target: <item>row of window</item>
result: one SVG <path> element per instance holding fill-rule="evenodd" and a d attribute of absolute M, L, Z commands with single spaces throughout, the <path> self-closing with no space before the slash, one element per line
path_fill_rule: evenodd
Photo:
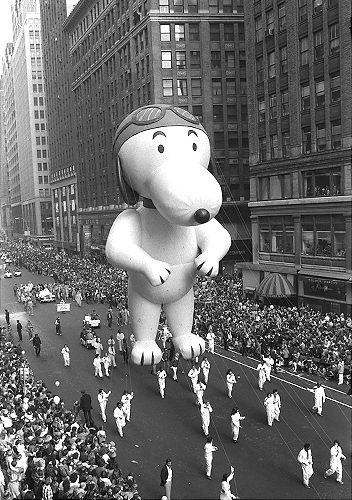
<path fill-rule="evenodd" d="M 310 4 L 309 0 L 298 0 L 298 18 L 300 22 L 304 21 L 308 19 L 308 12 L 309 4 Z M 317 15 L 321 13 L 323 9 L 323 1 L 325 0 L 313 0 L 312 4 L 311 13 L 313 15 Z M 339 0 L 328 0 L 327 4 L 329 9 L 330 8 L 338 5 Z"/>
<path fill-rule="evenodd" d="M 38 176 L 38 183 L 41 184 L 48 184 L 49 182 L 49 177 L 47 176 Z"/>
<path fill-rule="evenodd" d="M 189 80 L 185 79 L 177 79 L 175 80 L 171 79 L 162 79 L 163 97 L 170 97 L 174 95 L 183 96 L 188 96 L 189 94 L 188 90 Z M 235 78 L 226 78 L 224 81 L 220 78 L 212 78 L 212 96 L 220 96 L 224 94 L 228 96 L 236 96 L 236 82 Z M 190 80 L 191 86 L 190 91 L 191 96 L 202 96 L 202 78 L 191 78 Z M 246 119 L 247 115 L 247 106 L 243 105 L 246 109 L 243 119 Z M 177 90 L 175 95 L 174 86 Z"/>
<path fill-rule="evenodd" d="M 159 13 L 198 13 L 198 0 L 159 0 Z M 209 13 L 225 13 L 229 14 L 238 13 L 243 13 L 244 9 L 244 0 L 209 0 L 208 7 Z M 203 5 L 202 8 L 206 8 Z"/>
<path fill-rule="evenodd" d="M 69 207 L 71 212 L 75 212 L 76 210 L 76 203 L 75 199 L 71 199 L 68 204 L 66 199 L 64 198 L 63 198 L 60 205 L 59 206 L 59 202 L 55 202 L 54 209 L 55 207 L 55 212 L 56 214 L 60 213 L 60 206 L 62 207 L 62 211 L 65 212 L 67 212 Z"/>
<path fill-rule="evenodd" d="M 182 24 L 175 24 L 160 24 L 160 38 L 161 42 L 170 42 L 173 40 L 176 42 L 186 41 L 186 36 L 189 41 L 200 41 L 200 36 L 199 23 L 189 23 L 188 25 Z M 229 42 L 235 41 L 235 28 L 237 25 L 238 34 L 238 38 L 240 41 L 245 39 L 243 23 L 233 24 L 235 23 L 209 23 L 210 35 L 210 41 L 214 41 L 214 42 L 223 40 Z"/>
<path fill-rule="evenodd" d="M 272 36 L 274 33 L 275 22 L 274 13 L 274 9 L 270 9 L 265 12 L 265 25 L 264 23 L 264 19 L 261 14 L 255 18 L 255 41 L 259 42 L 263 40 L 264 36 Z M 286 29 L 286 3 L 282 2 L 278 7 L 277 12 L 277 26 L 279 31 L 282 31 Z"/>

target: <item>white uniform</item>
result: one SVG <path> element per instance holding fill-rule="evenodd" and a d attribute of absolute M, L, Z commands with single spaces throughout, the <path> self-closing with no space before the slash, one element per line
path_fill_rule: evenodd
<path fill-rule="evenodd" d="M 116 340 L 119 352 L 122 354 L 122 348 L 124 337 L 124 333 L 122 332 L 118 332 L 116 335 Z"/>
<path fill-rule="evenodd" d="M 280 414 L 281 408 L 281 399 L 279 394 L 278 393 L 274 393 L 276 394 L 273 394 L 273 403 L 274 419 L 278 421 L 279 421 Z"/>
<path fill-rule="evenodd" d="M 210 328 L 206 336 L 206 340 L 208 341 L 208 349 L 210 353 L 214 354 L 215 350 L 215 335 L 212 329 L 210 331 Z"/>
<path fill-rule="evenodd" d="M 70 350 L 68 346 L 64 346 L 61 351 L 62 355 L 63 355 L 64 365 L 65 366 L 70 366 Z"/>
<path fill-rule="evenodd" d="M 114 411 L 113 415 L 115 419 L 118 432 L 121 438 L 122 436 L 123 438 L 123 428 L 126 424 L 125 417 L 123 412 L 122 409 L 117 406 Z"/>
<path fill-rule="evenodd" d="M 330 452 L 330 465 L 329 469 L 325 472 L 324 477 L 329 476 L 335 473 L 336 471 L 336 481 L 342 484 L 343 484 L 342 479 L 342 464 L 341 459 L 346 459 L 346 457 L 342 452 L 342 450 L 340 446 L 336 443 L 331 447 Z"/>
<path fill-rule="evenodd" d="M 264 363 L 259 363 L 257 367 L 258 375 L 258 381 L 259 389 L 263 391 L 263 387 L 266 380 L 266 372 Z"/>
<path fill-rule="evenodd" d="M 301 464 L 303 477 L 303 483 L 305 486 L 309 486 L 309 480 L 310 478 L 313 474 L 313 463 L 312 454 L 310 448 L 307 452 L 304 448 L 299 452 L 297 459 L 300 464 Z"/>
<path fill-rule="evenodd" d="M 317 386 L 311 391 L 314 392 L 314 397 L 315 399 L 313 409 L 317 411 L 318 415 L 322 415 L 323 405 L 325 402 L 326 397 L 325 392 L 323 386 Z"/>
<path fill-rule="evenodd" d="M 130 419 L 131 409 L 131 400 L 133 399 L 134 395 L 134 394 L 132 391 L 131 393 L 127 393 L 122 395 L 121 400 L 122 406 L 122 410 L 124 414 L 126 419 L 129 423 Z"/>
<path fill-rule="evenodd" d="M 226 377 L 226 381 L 228 390 L 228 397 L 231 398 L 232 398 L 232 394 L 233 386 L 236 382 L 237 383 L 235 375 L 232 373 L 228 373 Z"/>
<path fill-rule="evenodd" d="M 114 339 L 109 339 L 108 342 L 108 355 L 110 359 L 111 363 L 111 364 L 114 368 L 117 366 L 116 363 L 116 356 L 115 343 Z"/>
<path fill-rule="evenodd" d="M 109 395 L 110 397 L 111 391 L 110 391 L 107 393 L 103 391 L 101 392 L 99 392 L 97 397 L 101 411 L 102 420 L 105 422 L 106 422 L 106 408 Z"/>
<path fill-rule="evenodd" d="M 198 382 L 198 377 L 200 372 L 200 368 L 198 368 L 192 367 L 190 371 L 188 372 L 188 376 L 191 380 L 193 391 L 194 392 L 196 392 L 196 386 Z"/>
<path fill-rule="evenodd" d="M 98 375 L 101 379 L 103 376 L 101 365 L 101 361 L 102 361 L 100 356 L 96 356 L 93 361 L 93 365 L 95 370 L 94 376 L 97 377 Z"/>
<path fill-rule="evenodd" d="M 203 403 L 200 407 L 200 411 L 202 423 L 202 428 L 205 435 L 206 436 L 208 436 L 209 432 L 210 418 L 210 414 L 213 410 L 209 402 L 205 402 L 207 403 Z"/>
<path fill-rule="evenodd" d="M 272 368 L 274 364 L 274 361 L 272 357 L 270 356 L 266 358 L 264 358 L 264 366 L 266 378 L 270 383 L 270 376 Z"/>
<path fill-rule="evenodd" d="M 205 384 L 208 384 L 209 373 L 210 371 L 210 363 L 208 359 L 203 359 L 201 363 L 201 369 L 203 373 L 204 379 Z"/>
<path fill-rule="evenodd" d="M 101 358 L 101 360 L 103 364 L 106 376 L 109 377 L 109 369 L 111 365 L 111 360 L 107 353 L 106 355 Z"/>
<path fill-rule="evenodd" d="M 267 396 L 264 400 L 264 405 L 266 409 L 267 419 L 269 427 L 270 426 L 272 426 L 274 417 L 274 412 L 273 395 L 269 395 L 271 396 Z"/>
<path fill-rule="evenodd" d="M 241 426 L 241 420 L 245 419 L 245 417 L 240 415 L 240 413 L 238 411 L 232 415 L 231 416 L 231 423 L 232 437 L 233 441 L 237 442 L 238 439 Z"/>
<path fill-rule="evenodd" d="M 197 399 L 197 404 L 199 404 L 199 405 L 203 403 L 203 397 L 206 386 L 204 383 L 200 382 L 199 382 L 196 384 L 196 388 L 195 392 Z"/>
<path fill-rule="evenodd" d="M 164 369 L 157 371 L 158 382 L 159 386 L 159 391 L 162 398 L 166 397 L 165 396 L 165 388 L 166 382 L 165 380 L 167 375 Z"/>
<path fill-rule="evenodd" d="M 212 469 L 213 453 L 215 450 L 216 452 L 218 448 L 211 443 L 207 442 L 204 446 L 204 454 L 206 465 L 206 474 L 208 478 L 210 478 Z"/>

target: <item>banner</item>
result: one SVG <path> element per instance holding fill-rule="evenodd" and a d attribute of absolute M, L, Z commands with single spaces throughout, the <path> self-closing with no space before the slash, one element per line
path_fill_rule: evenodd
<path fill-rule="evenodd" d="M 57 312 L 70 312 L 70 303 L 60 303 L 58 304 L 57 305 Z"/>

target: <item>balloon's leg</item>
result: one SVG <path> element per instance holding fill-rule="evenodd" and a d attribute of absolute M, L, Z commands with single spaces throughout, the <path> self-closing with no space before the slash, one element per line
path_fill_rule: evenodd
<path fill-rule="evenodd" d="M 200 355 L 205 351 L 205 343 L 203 339 L 197 335 L 191 334 L 193 321 L 194 303 L 194 295 L 192 288 L 186 295 L 176 302 L 163 305 L 169 328 L 172 334 L 172 341 L 177 351 L 181 353 L 183 358 L 187 359 L 191 359 Z"/>

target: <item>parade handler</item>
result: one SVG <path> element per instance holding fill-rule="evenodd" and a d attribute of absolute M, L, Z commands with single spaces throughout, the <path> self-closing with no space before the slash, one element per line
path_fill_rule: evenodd
<path fill-rule="evenodd" d="M 214 218 L 220 209 L 222 201 L 221 188 L 214 176 L 208 170 L 211 156 L 209 139 L 199 120 L 187 111 L 172 105 L 156 104 L 140 108 L 124 119 L 117 130 L 114 141 L 114 152 L 120 189 L 126 203 L 133 205 L 142 197 L 143 206 L 136 209 L 127 209 L 118 216 L 112 226 L 106 244 L 106 256 L 112 265 L 127 270 L 129 274 L 128 297 L 131 326 L 136 339 L 131 355 L 132 361 L 137 364 L 155 364 L 160 362 L 162 354 L 155 340 L 162 306 L 164 310 L 175 348 L 186 360 L 200 355 L 205 349 L 204 339 L 192 333 L 194 302 L 193 283 L 197 273 L 202 276 L 214 277 L 218 274 L 219 262 L 228 251 L 231 243 L 230 235 Z"/>

